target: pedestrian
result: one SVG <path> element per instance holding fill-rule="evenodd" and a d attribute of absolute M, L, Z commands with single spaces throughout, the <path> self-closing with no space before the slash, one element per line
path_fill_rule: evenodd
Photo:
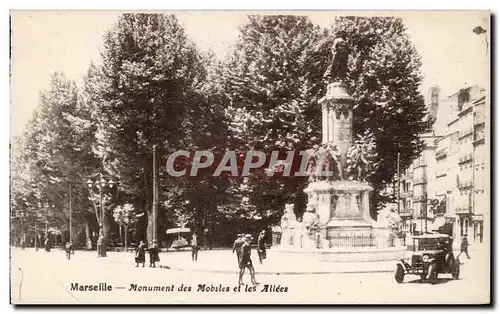
<path fill-rule="evenodd" d="M 146 249 L 147 249 L 145 244 L 144 241 L 141 240 L 139 244 L 136 248 L 135 253 L 135 258 L 136 266 L 134 267 L 138 267 L 140 263 L 142 263 L 142 267 L 145 267 L 145 253 Z"/>
<path fill-rule="evenodd" d="M 240 251 L 241 249 L 239 264 L 240 271 L 239 274 L 239 285 L 243 285 L 243 277 L 245 270 L 245 268 L 248 268 L 250 272 L 252 284 L 256 285 L 259 284 L 255 279 L 255 272 L 253 266 L 253 264 L 251 258 L 251 242 L 253 238 L 250 234 L 246 234 L 248 235 L 245 235 L 245 241 L 241 246 Z"/>
<path fill-rule="evenodd" d="M 244 234 L 238 234 L 236 239 L 233 244 L 233 249 L 232 251 L 233 255 L 236 251 L 237 256 L 237 260 L 239 264 L 239 262 L 241 253 L 240 249 L 245 240 L 244 239 Z"/>
<path fill-rule="evenodd" d="M 457 257 L 458 260 L 460 256 L 463 253 L 465 253 L 468 259 L 471 259 L 468 252 L 469 243 L 468 242 L 467 235 L 468 234 L 464 235 L 461 242 L 461 246 L 460 248 L 461 250 Z"/>
<path fill-rule="evenodd" d="M 103 237 L 101 236 L 100 235 L 97 241 L 97 249 L 98 257 L 104 256 L 102 255 L 102 251 Z"/>
<path fill-rule="evenodd" d="M 150 264 L 149 267 L 153 267 L 154 268 L 156 267 L 155 263 L 160 261 L 159 256 L 159 250 L 157 240 L 153 240 L 151 247 L 148 249 L 149 255 Z"/>
<path fill-rule="evenodd" d="M 192 261 L 197 261 L 197 259 L 199 248 L 199 243 L 198 238 L 196 233 L 193 233 L 193 235 L 191 241 L 191 247 L 192 257 Z"/>
<path fill-rule="evenodd" d="M 46 252 L 50 252 L 50 246 L 49 239 L 47 238 L 44 243 L 45 249 Z"/>
<path fill-rule="evenodd" d="M 262 264 L 262 262 L 265 258 L 266 260 L 266 253 L 265 234 L 265 230 L 262 230 L 259 235 L 258 237 L 257 246 L 257 251 L 259 259 L 259 263 Z"/>
<path fill-rule="evenodd" d="M 68 260 L 70 260 L 70 255 L 75 253 L 73 248 L 72 242 L 66 242 L 65 246 L 64 250 L 65 248 L 66 255 Z"/>

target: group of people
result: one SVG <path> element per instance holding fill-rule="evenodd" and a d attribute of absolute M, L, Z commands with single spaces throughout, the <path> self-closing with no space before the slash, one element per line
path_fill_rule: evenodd
<path fill-rule="evenodd" d="M 149 267 L 156 267 L 156 262 L 160 262 L 159 254 L 160 250 L 158 246 L 158 242 L 155 240 L 153 240 L 150 247 L 147 246 L 145 242 L 141 240 L 138 246 L 136 247 L 135 252 L 135 260 L 136 266 L 134 267 L 139 267 L 139 264 L 142 264 L 142 267 L 145 267 L 145 257 L 147 251 L 149 254 Z"/>
<path fill-rule="evenodd" d="M 148 247 L 145 242 L 141 240 L 139 244 L 135 250 L 135 257 L 136 267 L 138 267 L 141 263 L 144 268 L 145 266 L 146 252 L 150 253 L 149 254 L 149 267 L 156 268 L 156 262 L 160 261 L 159 255 L 160 249 L 157 240 L 153 240 L 150 246 Z M 198 253 L 200 247 L 197 235 L 193 234 L 191 241 L 191 249 L 192 261 L 197 261 Z"/>
<path fill-rule="evenodd" d="M 239 285 L 243 285 L 243 276 L 247 267 L 250 272 L 252 284 L 256 285 L 260 283 L 258 283 L 255 278 L 255 272 L 252 261 L 251 256 L 251 245 L 253 238 L 251 234 L 238 234 L 237 238 L 233 245 L 233 253 L 237 253 L 237 258 L 240 271 L 239 274 Z M 259 259 L 259 263 L 262 264 L 264 259 L 266 259 L 265 233 L 264 229 L 259 234 L 257 242 L 257 251 Z"/>

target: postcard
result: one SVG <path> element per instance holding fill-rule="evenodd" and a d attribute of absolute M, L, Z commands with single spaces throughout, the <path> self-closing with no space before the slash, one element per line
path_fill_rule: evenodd
<path fill-rule="evenodd" d="M 10 303 L 17 304 L 487 304 L 491 303 L 490 127 L 490 11 L 146 11 L 11 11 L 10 224 Z"/>

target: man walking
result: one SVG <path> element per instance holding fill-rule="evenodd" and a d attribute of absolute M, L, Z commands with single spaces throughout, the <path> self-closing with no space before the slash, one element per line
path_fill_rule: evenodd
<path fill-rule="evenodd" d="M 64 250 L 65 249 L 67 259 L 70 260 L 71 253 L 72 254 L 74 254 L 74 250 L 73 247 L 72 242 L 66 242 L 65 246 Z"/>
<path fill-rule="evenodd" d="M 196 233 L 193 233 L 192 239 L 191 242 L 192 260 L 193 261 L 197 261 L 198 252 L 199 250 L 199 246 L 198 239 Z"/>
<path fill-rule="evenodd" d="M 237 260 L 239 264 L 239 262 L 241 253 L 240 249 L 245 240 L 244 239 L 243 234 L 238 234 L 236 239 L 233 244 L 233 249 L 232 251 L 233 255 L 236 251 L 237 256 Z"/>
<path fill-rule="evenodd" d="M 250 234 L 246 234 L 248 235 L 245 235 L 245 241 L 241 246 L 240 251 L 239 266 L 240 270 L 239 277 L 239 285 L 243 285 L 243 277 L 245 270 L 245 268 L 248 268 L 250 272 L 252 284 L 256 285 L 259 284 L 255 279 L 255 272 L 253 266 L 253 264 L 251 258 L 251 242 L 253 238 Z"/>
<path fill-rule="evenodd" d="M 258 237 L 257 246 L 257 251 L 259 259 L 259 263 L 262 264 L 262 262 L 265 258 L 266 260 L 266 253 L 265 234 L 265 230 L 262 230 L 259 235 Z"/>
<path fill-rule="evenodd" d="M 464 235 L 461 242 L 461 250 L 457 257 L 458 260 L 460 256 L 463 253 L 465 253 L 468 259 L 471 259 L 468 253 L 468 248 L 469 244 L 467 239 L 467 235 Z"/>

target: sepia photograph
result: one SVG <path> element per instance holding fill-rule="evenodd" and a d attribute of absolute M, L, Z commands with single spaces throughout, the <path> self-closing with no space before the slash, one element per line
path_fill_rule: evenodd
<path fill-rule="evenodd" d="M 11 10 L 10 15 L 10 198 L 9 205 L 10 303 L 15 305 L 122 304 L 184 305 L 199 304 L 374 304 L 487 305 L 491 303 L 491 160 L 490 11 L 48 11 Z"/>

